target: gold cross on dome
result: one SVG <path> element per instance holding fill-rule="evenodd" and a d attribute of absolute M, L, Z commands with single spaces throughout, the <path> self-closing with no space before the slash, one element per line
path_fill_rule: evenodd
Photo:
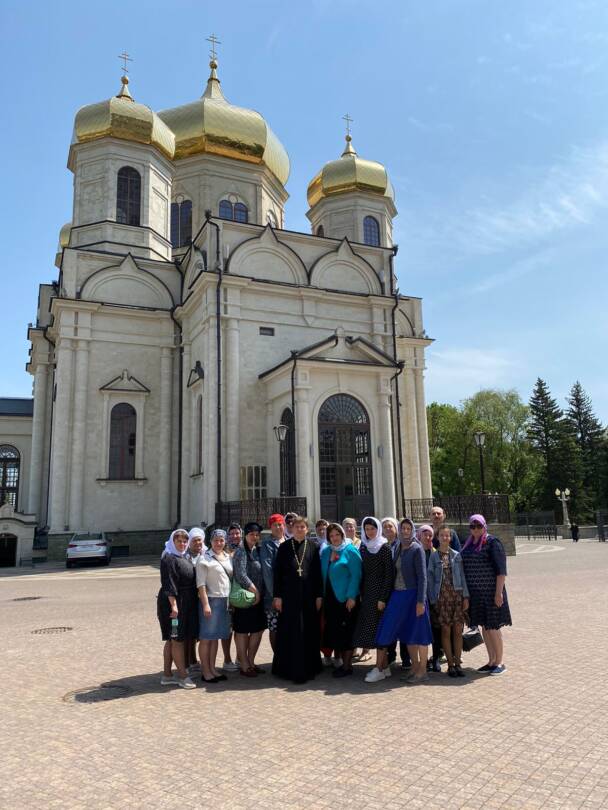
<path fill-rule="evenodd" d="M 211 43 L 211 47 L 210 54 L 211 59 L 215 61 L 217 57 L 216 47 L 215 46 L 221 43 L 213 33 L 205 40 Z"/>
<path fill-rule="evenodd" d="M 347 136 L 350 136 L 351 132 L 350 124 L 354 121 L 354 119 L 350 117 L 350 116 L 347 112 L 345 116 L 343 116 L 343 120 L 345 120 L 346 124 L 346 132 Z"/>
<path fill-rule="evenodd" d="M 125 51 L 117 57 L 122 60 L 123 60 L 124 63 L 122 68 L 123 70 L 123 75 L 126 75 L 128 72 L 128 68 L 127 64 L 129 61 L 133 61 L 133 60 L 125 50 Z"/>

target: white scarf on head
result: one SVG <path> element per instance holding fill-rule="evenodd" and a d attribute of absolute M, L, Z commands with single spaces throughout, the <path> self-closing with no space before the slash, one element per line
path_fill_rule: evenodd
<path fill-rule="evenodd" d="M 376 554 L 382 546 L 388 542 L 382 534 L 382 526 L 379 520 L 373 516 L 369 516 L 364 518 L 361 524 L 362 528 L 362 542 L 366 549 L 372 554 Z M 377 526 L 377 534 L 375 538 L 371 540 L 368 539 L 365 533 L 365 521 L 371 521 Z"/>
<path fill-rule="evenodd" d="M 186 554 L 187 548 L 182 551 L 178 551 L 174 543 L 174 537 L 176 533 L 183 533 L 188 535 L 187 531 L 183 529 L 177 529 L 171 533 L 169 540 L 166 541 L 164 550 L 161 556 L 161 558 L 166 555 L 171 555 L 179 557 L 182 557 Z"/>

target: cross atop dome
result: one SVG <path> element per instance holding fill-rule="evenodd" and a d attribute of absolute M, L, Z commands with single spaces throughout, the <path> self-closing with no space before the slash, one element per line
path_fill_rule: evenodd
<path fill-rule="evenodd" d="M 206 41 L 210 42 L 210 56 L 211 60 L 215 62 L 217 59 L 217 54 L 215 46 L 219 44 L 222 44 L 220 40 L 212 33 L 209 37 L 206 38 Z"/>

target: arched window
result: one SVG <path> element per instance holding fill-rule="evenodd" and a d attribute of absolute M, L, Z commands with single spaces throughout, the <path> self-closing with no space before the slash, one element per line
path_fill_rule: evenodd
<path fill-rule="evenodd" d="M 324 230 L 323 225 L 319 225 L 316 231 L 316 235 L 320 237 L 324 237 Z"/>
<path fill-rule="evenodd" d="M 196 412 L 196 473 L 199 474 L 203 471 L 203 412 L 202 395 L 199 395 L 197 399 Z"/>
<path fill-rule="evenodd" d="M 141 196 L 141 178 L 139 173 L 136 169 L 127 166 L 122 168 L 118 171 L 117 186 L 117 198 L 116 221 L 119 223 L 136 226 L 140 226 Z"/>
<path fill-rule="evenodd" d="M 364 239 L 364 244 L 375 246 L 380 246 L 380 230 L 378 221 L 374 217 L 366 216 L 363 221 Z"/>
<path fill-rule="evenodd" d="M 0 445 L 0 507 L 6 503 L 10 504 L 17 511 L 19 482 L 20 474 L 20 456 L 19 452 L 15 447 L 8 445 Z"/>
<path fill-rule="evenodd" d="M 174 248 L 185 246 L 190 244 L 192 237 L 192 202 L 189 200 L 184 200 L 180 202 L 175 202 L 171 204 L 171 243 Z"/>
<path fill-rule="evenodd" d="M 135 409 L 129 403 L 119 403 L 112 408 L 110 418 L 109 478 L 115 480 L 127 480 L 135 478 L 136 424 L 137 419 Z"/>
<path fill-rule="evenodd" d="M 280 446 L 280 488 L 282 496 L 296 496 L 295 447 L 295 440 L 294 419 L 293 414 L 290 408 L 285 408 L 281 416 L 281 424 L 288 427 L 285 439 Z"/>
<path fill-rule="evenodd" d="M 219 204 L 219 217 L 223 219 L 229 220 L 233 220 L 233 208 L 232 203 L 228 200 L 221 200 Z"/>
<path fill-rule="evenodd" d="M 247 206 L 242 203 L 238 202 L 234 205 L 234 220 L 238 222 L 244 223 L 248 223 L 248 211 Z"/>
<path fill-rule="evenodd" d="M 268 211 L 267 214 L 267 221 L 270 226 L 274 228 L 277 228 L 277 220 L 275 215 L 273 211 Z"/>

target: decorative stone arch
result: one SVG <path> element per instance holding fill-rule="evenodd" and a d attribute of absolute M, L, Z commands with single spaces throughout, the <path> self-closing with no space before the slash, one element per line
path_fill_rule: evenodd
<path fill-rule="evenodd" d="M 398 307 L 395 317 L 395 321 L 397 336 L 416 337 L 414 326 L 410 318 L 404 310 Z"/>
<path fill-rule="evenodd" d="M 151 390 L 133 376 L 129 374 L 128 370 L 123 370 L 121 374 L 108 382 L 99 389 L 102 398 L 101 407 L 101 452 L 98 462 L 98 480 L 103 486 L 109 479 L 110 433 L 112 408 L 118 404 L 128 404 L 134 409 L 136 418 L 136 430 L 134 472 L 133 480 L 141 484 L 145 481 L 144 466 L 145 404 Z"/>
<path fill-rule="evenodd" d="M 372 266 L 360 256 L 353 251 L 349 241 L 345 237 L 337 249 L 321 256 L 313 265 L 310 272 L 310 286 L 365 294 L 382 294 L 382 285 Z"/>
<path fill-rule="evenodd" d="M 184 287 L 185 291 L 189 291 L 202 272 L 204 272 L 206 268 L 206 255 L 196 246 L 191 250 L 187 268 L 184 277 Z"/>
<path fill-rule="evenodd" d="M 259 279 L 275 281 L 303 286 L 308 286 L 308 278 L 305 265 L 299 256 L 289 247 L 278 240 L 272 227 L 268 224 L 259 236 L 241 243 L 234 251 L 229 260 L 226 270 L 232 275 L 237 275 Z"/>
<path fill-rule="evenodd" d="M 80 297 L 85 300 L 106 303 L 124 304 L 169 310 L 173 308 L 173 300 L 171 294 L 166 286 L 154 276 L 138 266 L 138 265 L 129 253 L 120 264 L 100 269 L 87 278 L 80 290 Z"/>

